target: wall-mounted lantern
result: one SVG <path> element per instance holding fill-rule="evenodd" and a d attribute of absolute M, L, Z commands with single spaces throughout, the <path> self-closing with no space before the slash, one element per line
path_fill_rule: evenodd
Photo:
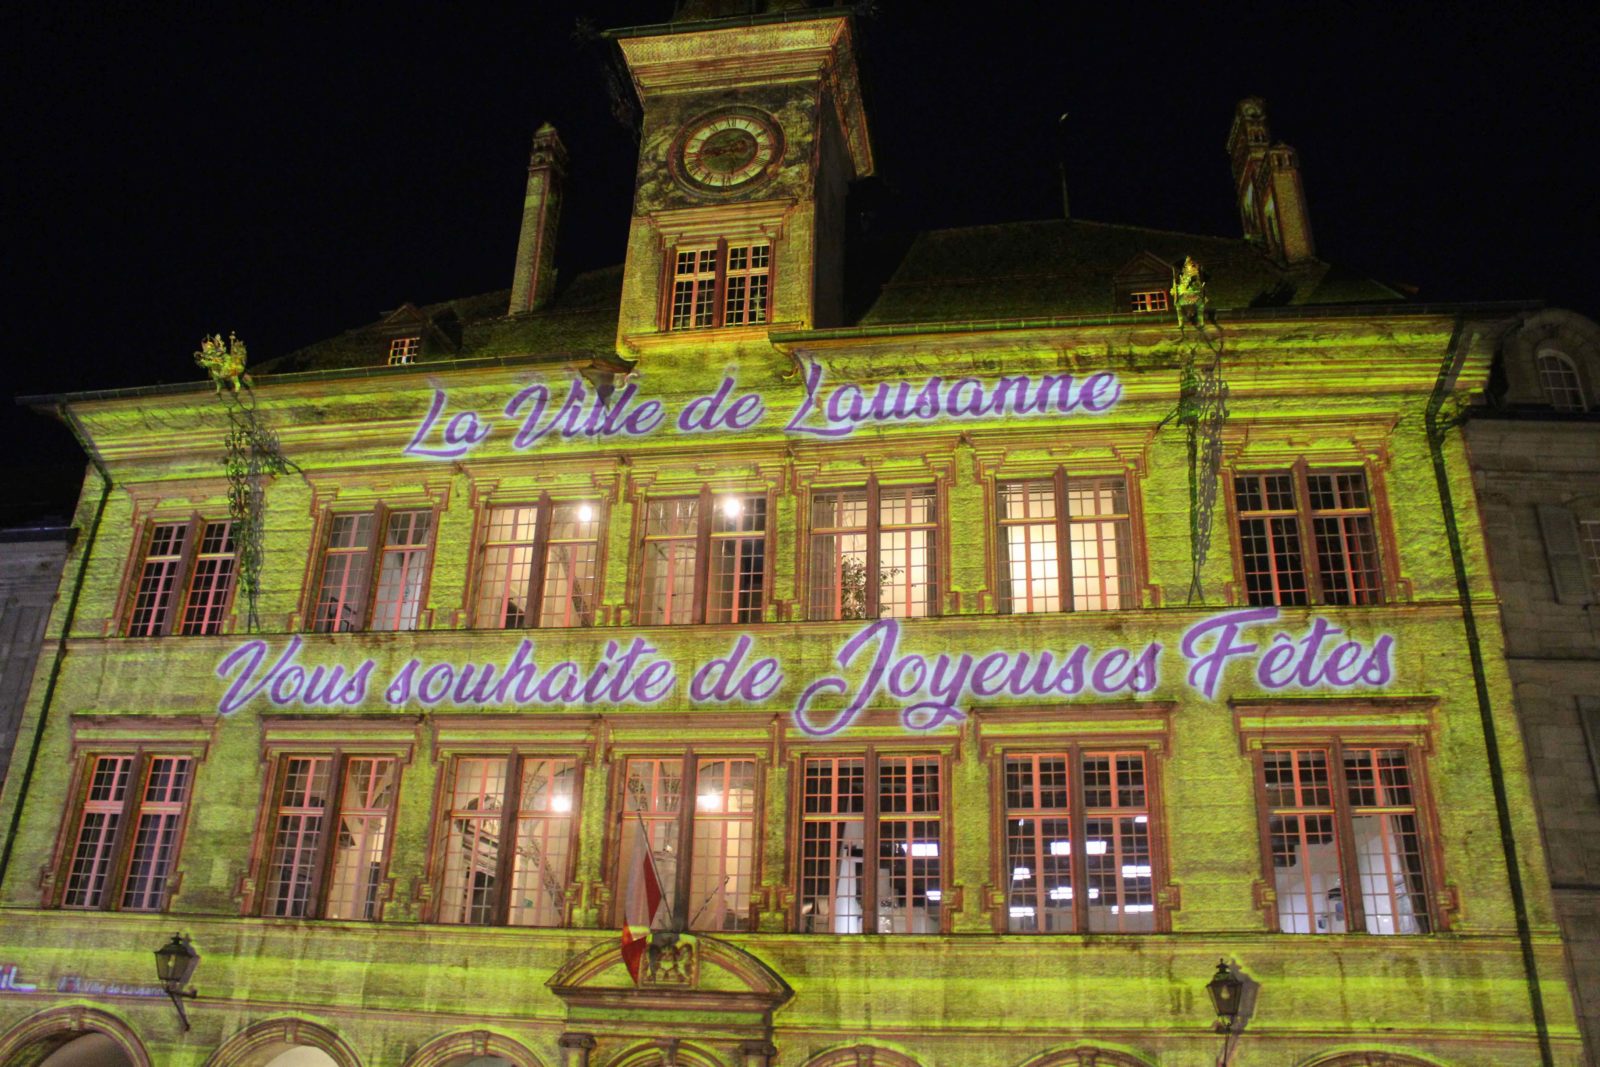
<path fill-rule="evenodd" d="M 188 937 L 180 933 L 174 935 L 171 941 L 155 952 L 157 973 L 162 986 L 173 1002 L 185 1032 L 191 1028 L 181 998 L 194 998 L 198 995 L 193 988 L 185 989 L 194 973 L 200 960 Z"/>

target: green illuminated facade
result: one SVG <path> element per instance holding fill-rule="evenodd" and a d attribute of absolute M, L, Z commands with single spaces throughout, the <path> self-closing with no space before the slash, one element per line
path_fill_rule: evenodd
<path fill-rule="evenodd" d="M 257 368 L 240 394 L 207 383 L 38 399 L 77 432 L 91 460 L 72 548 L 0 807 L 8 828 L 0 893 L 0 1063 L 275 1067 L 1034 1067 L 1216 1064 L 1226 1045 L 1205 989 L 1221 958 L 1246 985 L 1226 1054 L 1239 1066 L 1578 1064 L 1583 1061 L 1460 420 L 1489 387 L 1496 342 L 1518 306 L 1422 306 L 1316 259 L 1295 157 L 1270 139 L 1260 101 L 1242 102 L 1228 139 L 1245 227 L 1242 241 L 1066 220 L 921 234 L 864 312 L 845 293 L 844 190 L 874 168 L 846 15 L 789 15 L 617 33 L 645 118 L 625 264 L 558 282 L 553 266 L 566 154 L 553 128 L 536 134 L 512 290 L 416 308 Z M 232 413 L 275 435 L 288 472 L 263 475 L 258 629 L 249 632 L 223 448 Z M 201 954 L 186 1033 L 156 982 L 150 953 L 180 930 Z M 1185 309 L 1175 270 L 1189 256 L 1204 270 L 1204 303 Z M 629 922 L 656 928 L 632 977 L 619 932 Z M 647 924 L 648 868 L 666 897 Z"/>

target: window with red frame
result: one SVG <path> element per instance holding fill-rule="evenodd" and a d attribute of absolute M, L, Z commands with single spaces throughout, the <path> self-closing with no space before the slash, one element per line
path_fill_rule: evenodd
<path fill-rule="evenodd" d="M 894 755 L 870 753 L 862 755 L 811 757 L 803 762 L 799 904 L 801 932 L 828 934 L 940 934 L 943 875 L 942 758 L 929 755 Z"/>
<path fill-rule="evenodd" d="M 638 620 L 641 624 L 740 623 L 760 621 L 764 612 L 767 569 L 767 498 L 760 494 L 727 494 L 714 496 L 708 491 L 694 497 L 657 498 L 646 502 Z"/>
<path fill-rule="evenodd" d="M 398 761 L 388 756 L 297 753 L 279 756 L 273 788 L 273 805 L 267 832 L 265 870 L 261 914 L 272 917 L 376 920 L 392 834 L 393 811 L 398 782 Z"/>
<path fill-rule="evenodd" d="M 1008 931 L 1021 933 L 1088 932 L 1148 933 L 1156 929 L 1154 864 L 1151 827 L 1152 809 L 1146 775 L 1146 755 L 1139 751 L 1080 751 L 1070 747 L 1052 753 L 1005 756 L 1004 791 L 1006 826 L 1005 884 L 1008 888 Z"/>
<path fill-rule="evenodd" d="M 672 259 L 674 265 L 668 323 L 671 330 L 683 330 L 766 324 L 768 320 L 771 277 L 771 246 L 765 241 L 730 244 L 724 241 L 712 246 L 675 249 Z"/>
<path fill-rule="evenodd" d="M 1129 310 L 1135 313 L 1150 313 L 1170 310 L 1169 293 L 1168 289 L 1152 289 L 1150 290 L 1134 290 L 1129 293 Z"/>
<path fill-rule="evenodd" d="M 575 759 L 513 752 L 459 757 L 452 762 L 447 796 L 448 810 L 440 842 L 442 875 L 436 917 L 442 923 L 481 925 L 562 926 L 567 920 L 567 897 L 571 874 L 572 843 L 580 793 L 578 764 Z"/>
<path fill-rule="evenodd" d="M 1348 747 L 1336 744 L 1323 747 L 1269 749 L 1258 755 L 1260 800 L 1266 810 L 1263 849 L 1276 901 L 1276 922 L 1280 932 L 1319 934 L 1364 931 L 1370 934 L 1425 934 L 1433 931 L 1423 852 L 1421 818 L 1413 765 L 1415 750 L 1408 747 Z"/>
<path fill-rule="evenodd" d="M 1234 496 L 1240 555 L 1248 604 L 1289 606 L 1310 604 L 1361 605 L 1381 602 L 1382 588 L 1376 520 L 1365 473 L 1360 470 L 1309 471 L 1303 468 L 1235 475 Z"/>
<path fill-rule="evenodd" d="M 221 634 L 230 606 L 236 568 L 236 556 L 232 520 L 193 520 L 152 523 L 132 595 L 127 635 L 139 637 L 164 636 L 175 632 L 185 635 Z"/>
<path fill-rule="evenodd" d="M 371 512 L 336 514 L 329 518 L 311 625 L 314 632 L 342 632 L 366 630 L 412 630 L 419 627 L 431 556 L 434 516 L 430 509 L 381 509 Z"/>
<path fill-rule="evenodd" d="M 1051 478 L 999 482 L 998 497 L 1000 544 L 999 604 L 1002 612 L 1019 614 L 1063 611 L 1114 610 L 1136 606 L 1129 497 L 1124 476 L 1069 476 L 1059 468 Z"/>
<path fill-rule="evenodd" d="M 653 864 L 664 895 L 662 913 L 682 928 L 705 931 L 740 931 L 753 929 L 752 907 L 756 848 L 757 765 L 754 759 L 719 756 L 632 757 L 626 761 L 618 874 L 619 923 L 624 916 L 645 914 L 643 874 L 646 864 Z M 642 854 L 648 843 L 649 857 Z"/>
<path fill-rule="evenodd" d="M 553 501 L 546 499 L 534 505 L 495 507 L 488 509 L 476 597 L 475 625 L 483 628 L 564 627 L 593 625 L 599 596 L 598 579 L 601 505 L 593 501 Z"/>
<path fill-rule="evenodd" d="M 935 551 L 938 527 L 934 488 L 930 487 L 880 486 L 874 481 L 861 488 L 818 490 L 811 499 L 810 619 L 858 619 L 888 617 L 920 617 L 932 614 L 937 605 Z"/>
<path fill-rule="evenodd" d="M 91 758 L 71 846 L 60 906 L 70 908 L 160 912 L 166 905 L 192 776 L 192 759 L 185 755 L 101 755 Z"/>

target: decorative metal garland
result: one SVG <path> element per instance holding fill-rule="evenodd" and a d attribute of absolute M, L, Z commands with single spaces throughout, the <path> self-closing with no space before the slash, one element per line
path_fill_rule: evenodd
<path fill-rule="evenodd" d="M 1227 415 L 1228 387 L 1222 376 L 1223 332 L 1212 320 L 1215 338 L 1206 331 L 1209 309 L 1203 271 L 1191 257 L 1186 258 L 1181 274 L 1176 274 L 1171 291 L 1180 329 L 1180 336 L 1188 339 L 1177 407 L 1161 424 L 1175 419 L 1184 429 L 1187 441 L 1192 575 L 1187 603 L 1205 603 L 1202 573 L 1209 552 L 1221 461 L 1223 428 Z M 1202 344 L 1211 358 L 1202 360 Z M 1188 334 L 1192 324 L 1197 334 Z"/>
<path fill-rule="evenodd" d="M 247 358 L 246 345 L 231 333 L 226 343 L 217 335 L 203 338 L 201 349 L 195 353 L 195 361 L 209 372 L 228 416 L 229 426 L 223 463 L 229 485 L 228 498 L 237 555 L 237 587 L 245 593 L 245 631 L 253 633 L 259 629 L 258 605 L 264 552 L 264 485 L 268 476 L 301 470 L 282 455 L 277 437 L 259 417 L 249 375 L 244 370 Z"/>

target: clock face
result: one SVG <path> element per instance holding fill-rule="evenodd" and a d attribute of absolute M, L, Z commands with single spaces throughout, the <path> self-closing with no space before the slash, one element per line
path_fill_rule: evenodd
<path fill-rule="evenodd" d="M 780 158 L 782 141 L 777 124 L 767 114 L 748 108 L 730 108 L 703 115 L 689 122 L 679 136 L 673 160 L 679 176 L 689 185 L 701 191 L 719 192 L 746 185 L 766 175 Z"/>

